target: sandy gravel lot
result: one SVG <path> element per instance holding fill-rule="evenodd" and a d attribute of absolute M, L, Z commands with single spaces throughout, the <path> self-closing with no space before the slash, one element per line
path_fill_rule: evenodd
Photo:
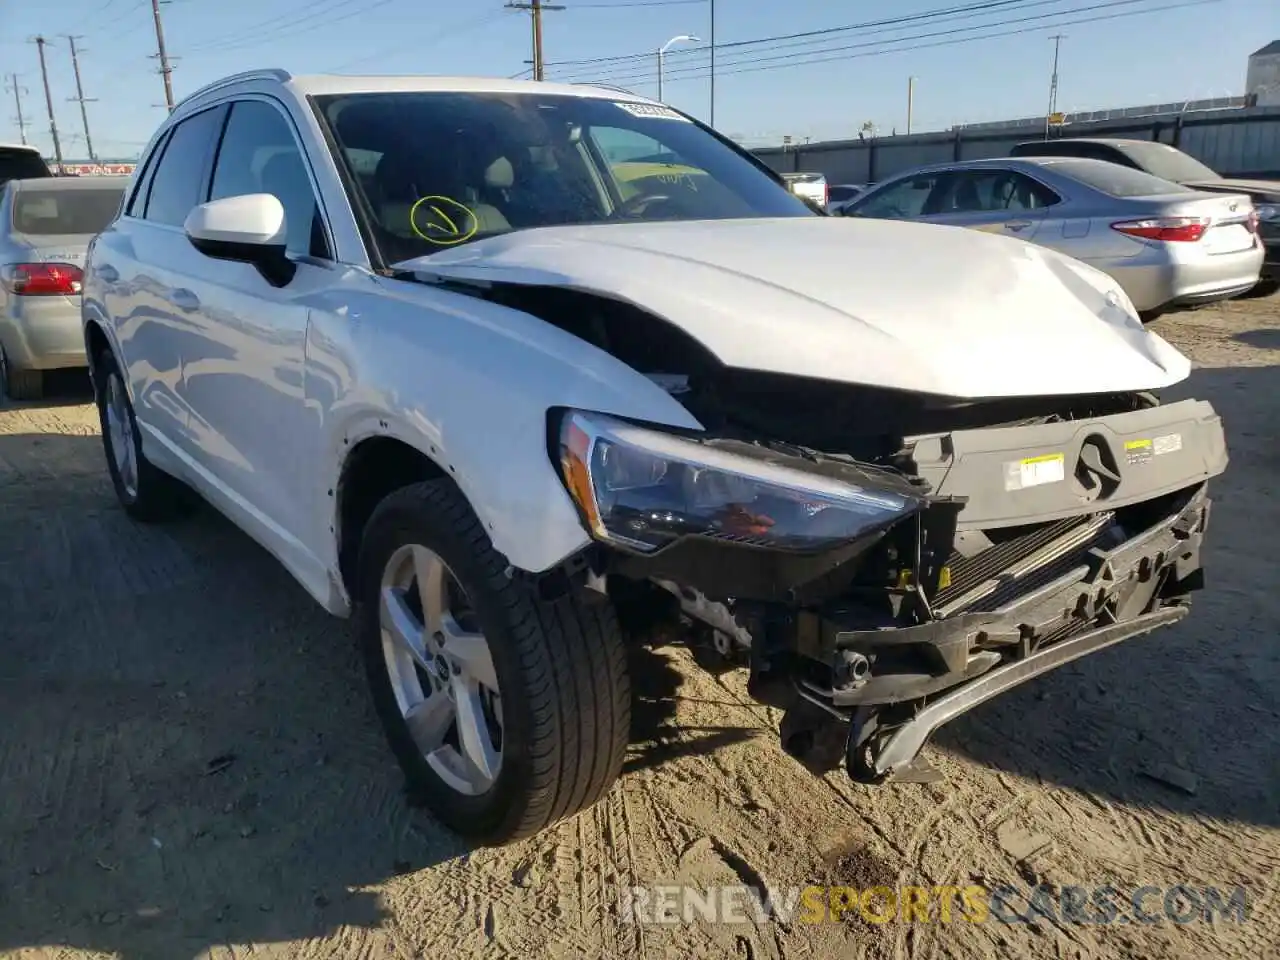
<path fill-rule="evenodd" d="M 0 955 L 35 958 L 424 957 L 745 958 L 1032 957 L 1258 958 L 1280 956 L 1280 447 L 1280 296 L 1163 318 L 1157 329 L 1195 358 L 1198 371 L 1173 394 L 1211 399 L 1226 421 L 1233 464 L 1218 485 L 1206 563 L 1210 583 L 1187 622 L 1065 667 L 950 725 L 928 750 L 942 781 L 858 788 L 840 774 L 816 781 L 779 751 L 775 715 L 747 700 L 741 676 L 703 673 L 681 647 L 635 651 L 636 722 L 627 774 L 604 805 L 529 842 L 504 850 L 470 850 L 407 803 L 370 707 L 346 624 L 328 619 L 265 553 L 208 510 L 171 528 L 138 528 L 116 508 L 104 468 L 95 415 L 76 381 L 52 401 L 0 409 Z M 618 885 L 739 883 L 763 876 L 773 884 L 1068 884 L 1246 886 L 1251 914 L 1246 924 L 869 923 L 853 914 L 840 923 L 629 925 L 618 920 Z"/>

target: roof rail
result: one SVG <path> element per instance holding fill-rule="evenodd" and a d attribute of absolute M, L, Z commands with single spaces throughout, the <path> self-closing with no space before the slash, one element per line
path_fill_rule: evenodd
<path fill-rule="evenodd" d="M 174 110 L 189 101 L 225 86 L 243 81 L 259 79 L 272 80 L 282 83 L 286 83 L 292 79 L 292 74 L 281 68 L 262 68 L 253 70 L 244 71 L 222 78 L 202 87 L 185 97 L 175 105 Z"/>
<path fill-rule="evenodd" d="M 587 85 L 623 93 L 634 96 L 639 96 L 634 91 L 618 85 L 606 83 L 587 81 L 574 82 L 574 85 Z"/>

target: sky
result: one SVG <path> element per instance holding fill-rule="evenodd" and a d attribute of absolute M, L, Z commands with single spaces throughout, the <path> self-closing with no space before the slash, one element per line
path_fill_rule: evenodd
<path fill-rule="evenodd" d="M 715 0 L 716 81 L 714 126 L 728 135 L 754 143 L 850 137 L 867 121 L 883 133 L 906 131 L 908 78 L 914 77 L 913 131 L 945 129 L 954 124 L 1044 115 L 1056 33 L 1061 35 L 1058 110 L 1071 111 L 1243 94 L 1248 53 L 1280 37 L 1280 0 Z M 412 74 L 511 76 L 527 70 L 531 54 L 531 17 L 499 0 L 171 0 L 160 5 L 176 99 L 228 73 L 259 67 L 281 66 L 293 73 Z M 76 34 L 91 135 L 99 158 L 133 159 L 165 115 L 150 0 L 0 0 L 0 70 L 5 80 L 0 109 L 0 141 L 19 141 L 10 73 L 17 73 L 30 141 L 53 155 L 34 35 L 44 34 L 54 112 L 66 160 L 87 158 L 66 33 Z M 564 8 L 544 13 L 546 79 L 610 82 L 649 96 L 656 95 L 657 49 L 675 36 L 698 37 L 671 45 L 665 61 L 663 99 L 704 120 L 710 119 L 709 58 L 712 0 L 558 0 Z"/>

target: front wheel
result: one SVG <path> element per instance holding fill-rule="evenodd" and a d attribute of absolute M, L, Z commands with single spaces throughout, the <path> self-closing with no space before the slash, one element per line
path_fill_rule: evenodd
<path fill-rule="evenodd" d="M 463 496 L 449 479 L 414 484 L 389 496 L 373 513 L 363 536 L 359 562 L 361 643 L 375 705 L 411 793 L 451 829 L 478 842 L 498 845 L 528 836 L 595 804 L 620 775 L 628 739 L 630 686 L 621 634 L 611 605 L 573 592 L 553 600 L 541 599 L 529 585 L 510 577 L 505 559 L 497 552 Z"/>

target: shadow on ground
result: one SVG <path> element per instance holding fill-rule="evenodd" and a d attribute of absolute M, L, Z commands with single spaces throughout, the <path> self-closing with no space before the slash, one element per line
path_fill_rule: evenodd
<path fill-rule="evenodd" d="M 1122 802 L 1272 827 L 1280 825 L 1280 597 L 1275 585 L 1280 563 L 1280 491 L 1280 366 L 1196 370 L 1187 382 L 1161 396 L 1166 402 L 1192 397 L 1211 401 L 1224 421 L 1232 463 L 1211 488 L 1214 504 L 1204 557 L 1208 588 L 1196 596 L 1188 620 L 1089 656 L 1022 686 L 942 728 L 934 739 L 935 746 L 986 766 L 1110 797 Z"/>
<path fill-rule="evenodd" d="M 92 402 L 93 398 L 92 387 L 87 370 L 82 368 L 46 371 L 43 376 L 43 395 L 40 399 L 28 401 L 12 401 L 0 395 L 0 405 L 28 408 L 72 406 Z"/>
<path fill-rule="evenodd" d="M 140 526 L 127 520 L 114 502 L 97 436 L 0 435 L 0 783 L 0 950 L 56 944 L 155 960 L 193 957 L 215 945 L 302 940 L 381 921 L 378 898 L 361 888 L 464 855 L 468 847 L 404 801 L 401 778 L 379 733 L 346 623 L 328 617 L 267 554 L 207 508 L 171 526 Z"/>

